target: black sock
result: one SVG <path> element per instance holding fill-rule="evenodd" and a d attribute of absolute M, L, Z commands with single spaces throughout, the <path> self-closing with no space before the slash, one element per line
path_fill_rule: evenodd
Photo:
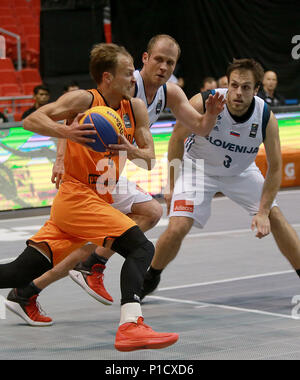
<path fill-rule="evenodd" d="M 299 269 L 297 270 L 296 271 L 296 272 L 300 278 L 300 269 Z"/>
<path fill-rule="evenodd" d="M 155 269 L 151 266 L 150 266 L 147 272 L 151 277 L 155 277 L 159 275 L 160 275 L 163 270 L 162 268 L 161 270 Z"/>
<path fill-rule="evenodd" d="M 29 285 L 23 288 L 17 288 L 17 295 L 24 298 L 29 298 L 35 295 L 38 295 L 41 291 L 32 281 Z"/>
<path fill-rule="evenodd" d="M 98 264 L 100 264 L 105 265 L 107 262 L 109 260 L 102 256 L 97 255 L 95 252 L 91 254 L 86 261 L 83 262 L 84 267 L 91 269 L 93 265 Z"/>

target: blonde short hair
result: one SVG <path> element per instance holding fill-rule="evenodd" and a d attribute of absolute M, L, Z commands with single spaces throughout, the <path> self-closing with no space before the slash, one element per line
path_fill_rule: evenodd
<path fill-rule="evenodd" d="M 114 74 L 117 68 L 119 55 L 124 55 L 130 57 L 131 61 L 133 59 L 129 52 L 122 46 L 117 45 L 112 43 L 100 43 L 95 45 L 94 45 L 90 53 L 90 63 L 89 67 L 90 69 L 90 73 L 92 77 L 95 81 L 98 84 L 102 82 L 102 77 L 104 72 L 109 72 Z"/>

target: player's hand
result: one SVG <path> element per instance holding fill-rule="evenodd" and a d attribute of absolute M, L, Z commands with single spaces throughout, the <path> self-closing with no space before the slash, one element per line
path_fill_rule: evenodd
<path fill-rule="evenodd" d="M 107 151 L 114 152 L 123 151 L 127 151 L 128 155 L 129 156 L 133 151 L 137 149 L 136 147 L 127 140 L 127 138 L 122 135 L 118 134 L 119 139 L 119 143 L 117 144 L 109 144 L 107 150 Z"/>
<path fill-rule="evenodd" d="M 91 137 L 96 136 L 96 132 L 93 126 L 94 125 L 89 123 L 85 124 L 79 124 L 80 119 L 85 115 L 81 113 L 76 116 L 76 117 L 72 123 L 68 126 L 66 126 L 65 133 L 65 138 L 67 138 L 72 141 L 80 144 L 86 146 L 86 143 L 91 143 L 96 141 Z"/>
<path fill-rule="evenodd" d="M 270 221 L 268 215 L 266 214 L 262 214 L 258 213 L 253 217 L 251 227 L 251 228 L 253 232 L 256 228 L 256 237 L 260 239 L 268 235 L 271 231 Z"/>
<path fill-rule="evenodd" d="M 206 107 L 206 112 L 212 116 L 216 116 L 221 112 L 222 112 L 226 103 L 226 100 L 223 95 L 222 95 L 218 92 L 216 92 L 213 96 L 211 93 L 205 103 Z"/>
<path fill-rule="evenodd" d="M 52 173 L 51 182 L 56 184 L 56 189 L 60 189 L 59 188 L 64 172 L 64 160 L 56 159 L 52 169 Z"/>

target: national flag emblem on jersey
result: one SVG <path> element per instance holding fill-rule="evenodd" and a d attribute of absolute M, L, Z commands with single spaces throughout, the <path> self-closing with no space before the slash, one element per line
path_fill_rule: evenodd
<path fill-rule="evenodd" d="M 230 130 L 230 135 L 237 137 L 240 137 L 240 133 L 239 132 L 231 131 Z"/>

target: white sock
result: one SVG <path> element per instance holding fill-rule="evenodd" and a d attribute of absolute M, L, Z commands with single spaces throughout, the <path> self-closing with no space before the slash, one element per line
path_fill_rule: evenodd
<path fill-rule="evenodd" d="M 142 315 L 141 305 L 135 302 L 133 303 L 127 303 L 121 306 L 121 316 L 119 326 L 125 323 L 132 322 L 137 323 L 138 318 L 143 316 Z"/>

